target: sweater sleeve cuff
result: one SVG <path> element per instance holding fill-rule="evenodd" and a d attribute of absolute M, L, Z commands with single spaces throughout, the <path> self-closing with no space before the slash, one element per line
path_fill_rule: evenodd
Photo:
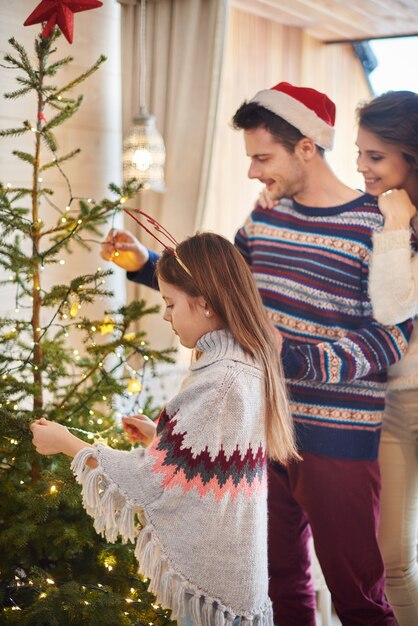
<path fill-rule="evenodd" d="M 128 280 L 156 289 L 158 289 L 158 284 L 155 275 L 155 271 L 157 262 L 159 258 L 159 254 L 150 250 L 149 251 L 149 258 L 148 260 L 141 270 L 134 272 L 127 272 L 127 276 Z"/>
<path fill-rule="evenodd" d="M 383 253 L 394 249 L 405 248 L 410 248 L 410 237 L 411 239 L 410 230 L 401 230 L 373 232 L 373 252 Z"/>

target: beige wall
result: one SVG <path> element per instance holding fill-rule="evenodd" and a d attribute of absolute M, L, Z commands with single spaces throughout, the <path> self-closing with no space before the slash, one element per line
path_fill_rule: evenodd
<path fill-rule="evenodd" d="M 57 59 L 70 55 L 74 57 L 74 62 L 59 72 L 53 80 L 55 84 L 63 85 L 90 67 L 102 53 L 109 57 L 99 71 L 75 89 L 73 95 L 84 94 L 84 101 L 80 110 L 62 126 L 55 130 L 61 154 L 78 147 L 83 151 L 77 158 L 64 164 L 63 168 L 71 183 L 73 195 L 98 199 L 109 195 L 107 185 L 112 181 L 119 183 L 121 179 L 121 91 L 120 68 L 120 7 L 115 1 L 109 0 L 99 9 L 78 13 L 74 17 L 74 40 L 71 46 L 63 36 L 58 41 Z M 38 4 L 32 0 L 0 0 L 0 53 L 2 60 L 5 53 L 14 53 L 7 40 L 12 36 L 25 47 L 30 57 L 34 57 L 34 39 L 41 29 L 40 24 L 24 28 L 23 23 Z M 15 80 L 16 72 L 0 67 L 0 128 L 20 126 L 25 119 L 35 122 L 36 104 L 34 97 L 30 95 L 15 101 L 4 100 L 3 93 L 17 89 L 18 85 Z M 33 137 L 26 135 L 19 139 L 0 139 L 0 180 L 13 185 L 31 186 L 31 167 L 23 163 L 10 153 L 17 148 L 31 152 L 33 148 Z M 99 256 L 99 244 L 93 244 L 90 253 L 77 249 L 71 257 L 64 257 L 67 264 L 49 267 L 44 278 L 46 284 L 65 282 L 72 277 L 105 266 Z M 51 170 L 44 177 L 46 184 L 55 190 L 53 201 L 60 207 L 65 207 L 68 200 L 68 192 L 64 180 L 57 170 Z M 124 301 L 125 285 L 125 275 L 121 272 L 106 282 L 116 293 L 120 302 Z M 1 288 L 0 311 L 14 310 L 14 290 Z M 53 210 L 44 203 L 41 209 L 42 217 L 47 223 Z M 97 314 L 109 305 L 109 301 L 97 304 Z M 44 153 L 45 161 L 49 157 Z"/>
<path fill-rule="evenodd" d="M 231 117 L 242 102 L 251 97 L 259 90 L 284 81 L 325 91 L 337 104 L 337 117 L 335 147 L 327 158 L 338 175 L 350 185 L 361 187 L 362 181 L 355 169 L 355 107 L 360 100 L 370 97 L 368 86 L 361 67 L 350 45 L 327 45 L 304 34 L 301 29 L 287 26 L 232 8 L 230 15 L 215 146 L 212 164 L 212 173 L 204 227 L 221 232 L 231 238 L 250 210 L 261 186 L 258 181 L 250 181 L 246 176 L 249 163 L 245 154 L 242 133 L 233 130 L 230 125 Z"/>
<path fill-rule="evenodd" d="M 316 88 L 327 93 L 336 104 L 337 113 L 336 120 L 336 131 L 334 148 L 328 155 L 328 160 L 337 174 L 349 185 L 359 188 L 363 187 L 363 177 L 359 175 L 356 169 L 356 160 L 357 150 L 355 144 L 357 130 L 355 110 L 360 101 L 369 100 L 371 96 L 369 87 L 359 60 L 356 56 L 351 45 L 335 44 L 323 44 L 305 34 L 302 41 L 303 50 L 301 68 L 301 84 Z"/>
<path fill-rule="evenodd" d="M 338 174 L 349 184 L 361 187 L 361 180 L 355 173 L 355 134 L 354 111 L 358 101 L 368 96 L 368 89 L 361 67 L 350 46 L 328 46 L 305 35 L 301 29 L 285 26 L 231 7 L 229 18 L 219 106 L 205 220 L 202 226 L 220 232 L 231 238 L 250 210 L 260 187 L 258 182 L 248 180 L 246 175 L 248 164 L 244 149 L 242 133 L 233 131 L 230 125 L 231 118 L 240 103 L 258 90 L 284 80 L 325 90 L 337 103 L 337 131 L 335 148 L 328 159 Z M 120 78 L 120 7 L 115 0 L 108 0 L 100 9 L 74 14 L 74 42 L 71 47 L 62 36 L 59 42 L 60 54 L 73 54 L 76 61 L 60 80 L 64 81 L 89 67 L 102 52 L 109 57 L 98 73 L 77 89 L 86 96 L 81 110 L 57 132 L 61 148 L 81 147 L 83 154 L 64 167 L 72 183 L 74 195 L 100 198 L 107 193 L 107 185 L 111 180 L 119 182 L 121 174 L 121 101 L 123 89 Z M 23 22 L 34 8 L 34 0 L 0 0 L 0 54 L 9 50 L 7 39 L 14 35 L 32 53 L 34 36 L 40 30 L 37 26 L 23 27 Z M 11 149 L 22 145 L 22 140 L 1 140 L 0 161 L 0 180 L 17 184 L 28 183 L 29 168 L 11 156 Z M 27 98 L 12 103 L 0 98 L 0 127 L 10 127 L 33 116 L 33 102 Z M 79 274 L 87 268 L 94 269 L 105 264 L 100 260 L 98 246 L 94 245 L 90 254 L 76 252 L 71 258 L 71 272 Z M 146 329 L 156 348 L 166 346 L 169 340 L 164 323 L 155 317 Z M 50 182 L 56 191 L 57 202 L 65 203 L 67 195 L 62 179 L 51 171 Z M 117 292 L 119 301 L 124 298 L 126 282 L 124 273 L 118 270 L 110 286 Z M 15 88 L 13 73 L 0 67 L 0 92 Z M 50 282 L 64 281 L 68 277 L 69 265 L 57 267 L 48 277 Z M 6 292 L 2 290 L 0 306 L 13 308 L 13 289 Z M 143 289 L 140 296 L 149 297 L 149 290 Z M 187 170 L 187 161 L 178 166 Z M 171 81 L 181 80 L 177 75 Z"/>

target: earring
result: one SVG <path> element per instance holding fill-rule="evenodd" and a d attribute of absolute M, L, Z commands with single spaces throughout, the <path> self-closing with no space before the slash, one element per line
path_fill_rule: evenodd
<path fill-rule="evenodd" d="M 210 311 L 208 310 L 205 311 L 205 316 L 208 317 L 210 316 Z"/>

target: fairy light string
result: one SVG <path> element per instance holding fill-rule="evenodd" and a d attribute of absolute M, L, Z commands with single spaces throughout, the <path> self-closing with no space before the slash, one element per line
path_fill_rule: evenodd
<path fill-rule="evenodd" d="M 32 370 L 41 370 L 44 378 L 37 378 L 45 390 L 39 410 L 43 409 L 46 415 L 63 422 L 69 418 L 68 427 L 89 440 L 111 437 L 121 425 L 109 424 L 119 406 L 112 405 L 108 418 L 102 415 L 103 403 L 114 403 L 112 387 L 121 389 L 122 400 L 140 408 L 144 402 L 145 376 L 153 366 L 153 353 L 141 339 L 141 333 L 129 333 L 131 323 L 141 317 L 114 311 L 114 325 L 108 319 L 89 321 L 82 308 L 94 297 L 104 298 L 109 292 L 106 287 L 107 272 L 97 271 L 82 277 L 82 281 L 61 280 L 66 284 L 48 287 L 45 276 L 49 267 L 55 263 L 58 276 L 70 243 L 101 245 L 94 226 L 107 220 L 115 221 L 128 197 L 135 195 L 134 186 L 113 190 L 112 200 L 97 203 L 93 198 L 76 197 L 62 164 L 77 152 L 59 157 L 48 124 L 48 113 L 45 109 L 48 103 L 64 112 L 67 104 L 72 105 L 74 101 L 65 97 L 64 90 L 39 90 L 37 119 L 27 129 L 39 148 L 40 140 L 51 151 L 44 165 L 36 158 L 34 193 L 38 212 L 32 220 L 20 213 L 19 199 L 30 196 L 32 190 L 10 185 L 5 189 L 0 186 L 0 202 L 6 225 L 10 224 L 7 236 L 14 234 L 13 220 L 19 218 L 20 238 L 32 245 L 32 253 L 24 256 L 25 246 L 21 246 L 21 256 L 6 269 L 10 279 L 11 302 L 18 319 L 2 320 L 0 331 L 2 335 L 11 334 L 9 339 L 4 339 L 5 357 L 0 364 L 0 378 L 4 383 L 0 401 L 0 407 L 7 405 L 0 413 L 10 419 L 13 431 L 5 440 L 1 470 L 13 472 L 23 489 L 45 490 L 41 496 L 52 500 L 45 506 L 53 508 L 63 501 L 68 484 L 59 478 L 59 471 L 52 481 L 46 471 L 41 477 L 43 464 L 30 461 L 30 470 L 26 468 L 29 437 L 26 426 L 33 417 L 28 405 L 34 385 L 31 376 Z M 141 580 L 122 576 L 117 552 L 106 549 L 101 564 L 103 581 L 98 573 L 96 586 L 90 583 L 80 586 L 81 603 L 69 603 L 69 615 L 79 617 L 85 607 L 95 604 L 94 594 L 113 594 L 109 581 L 116 577 L 131 584 L 128 588 L 124 585 L 125 614 L 138 621 L 137 607 L 146 603 L 149 616 L 151 608 L 166 620 L 168 615 L 158 605 L 141 601 Z M 8 586 L 3 603 L 3 619 L 19 619 L 18 612 L 28 607 L 19 591 L 32 588 L 41 611 L 50 598 L 56 602 L 59 587 L 69 581 L 60 580 L 54 568 L 51 572 L 36 576 L 15 573 L 15 585 Z M 84 344 L 80 361 L 69 351 L 69 359 L 55 364 L 53 359 L 35 357 L 36 348 L 44 347 L 44 354 L 60 354 L 59 350 L 48 352 L 48 345 L 65 341 L 76 330 L 80 330 Z M 65 204 L 58 203 L 50 192 L 44 171 L 55 166 L 63 181 Z M 62 386 L 54 388 L 54 367 L 65 372 Z M 55 407 L 80 379 L 82 383 L 59 410 Z M 28 313 L 36 305 L 43 314 L 32 326 Z M 31 289 L 30 264 L 39 273 L 35 289 Z M 129 380 L 139 380 L 139 393 L 129 391 Z M 35 87 L 43 81 L 35 68 L 32 79 Z M 102 335 L 100 328 L 107 325 L 111 331 L 108 337 Z M 147 618 L 140 622 L 153 626 L 155 620 Z M 72 317 L 67 306 L 74 304 Z M 65 88 L 69 89 L 78 82 L 74 81 Z M 6 616 L 8 611 L 17 613 L 13 616 Z"/>
<path fill-rule="evenodd" d="M 14 590 L 18 593 L 29 589 L 37 596 L 38 602 L 46 599 L 50 593 L 54 593 L 65 581 L 57 580 L 45 572 L 35 577 L 29 576 L 22 570 L 18 570 L 14 577 L 14 588 L 9 588 L 7 600 L 10 605 L 3 608 L 3 615 L 11 611 L 19 611 L 23 610 L 14 597 Z M 135 604 L 141 605 L 145 602 L 141 596 L 144 589 L 148 587 L 149 579 L 144 576 L 138 575 L 135 579 L 131 576 L 123 576 L 118 567 L 118 559 L 114 553 L 109 552 L 102 555 L 102 565 L 107 577 L 111 577 L 125 583 L 128 589 L 124 599 L 125 603 L 133 608 Z M 105 582 L 87 583 L 78 583 L 80 593 L 84 596 L 83 603 L 87 606 L 94 601 L 94 592 L 109 594 L 112 589 Z M 155 619 L 162 617 L 167 620 L 170 614 L 169 610 L 163 608 L 158 602 L 154 601 L 150 605 L 155 612 Z M 147 621 L 148 626 L 152 626 L 155 622 Z M 129 611 L 125 611 L 124 615 L 130 615 Z"/>

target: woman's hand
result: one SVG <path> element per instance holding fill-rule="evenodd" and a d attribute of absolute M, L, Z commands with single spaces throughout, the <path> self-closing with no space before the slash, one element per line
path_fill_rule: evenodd
<path fill-rule="evenodd" d="M 264 187 L 260 193 L 256 202 L 255 207 L 260 206 L 264 209 L 271 209 L 276 205 L 278 201 L 275 199 L 273 197 L 270 193 L 266 187 Z"/>
<path fill-rule="evenodd" d="M 378 197 L 378 206 L 385 219 L 384 230 L 396 230 L 409 229 L 411 220 L 416 215 L 416 208 L 412 203 L 407 192 L 403 189 L 393 189 L 385 192 Z"/>
<path fill-rule="evenodd" d="M 100 253 L 102 258 L 107 261 L 111 261 L 127 271 L 135 272 L 140 270 L 148 260 L 149 254 L 147 249 L 133 234 L 126 230 L 111 229 L 102 244 Z"/>
<path fill-rule="evenodd" d="M 128 438 L 131 443 L 140 443 L 147 447 L 152 443 L 156 434 L 156 424 L 145 415 L 139 414 L 139 415 L 123 417 L 122 420 L 122 425 L 124 430 L 127 434 Z"/>

